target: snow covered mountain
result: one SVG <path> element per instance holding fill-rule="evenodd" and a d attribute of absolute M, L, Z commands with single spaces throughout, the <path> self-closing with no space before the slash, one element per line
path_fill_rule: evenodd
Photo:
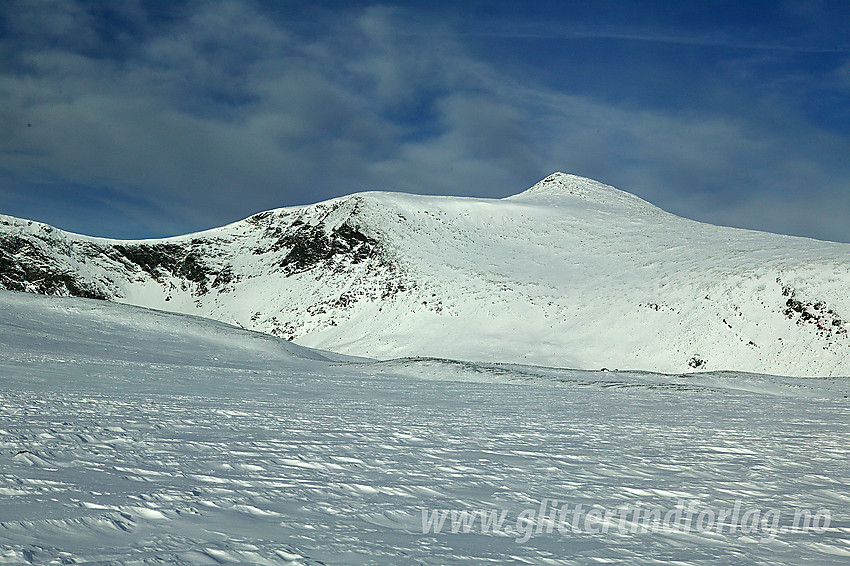
<path fill-rule="evenodd" d="M 633 195 L 588 179 L 556 172 L 521 194 L 500 200 L 366 192 L 311 205 L 267 211 L 222 228 L 161 240 L 119 241 L 75 235 L 38 223 L 0 215 L 0 288 L 48 294 L 97 298 L 206 317 L 290 339 L 302 345 L 369 357 L 430 356 L 467 360 L 525 363 L 589 369 L 642 369 L 667 372 L 726 369 L 787 375 L 850 375 L 850 245 L 713 226 L 671 215 Z"/>

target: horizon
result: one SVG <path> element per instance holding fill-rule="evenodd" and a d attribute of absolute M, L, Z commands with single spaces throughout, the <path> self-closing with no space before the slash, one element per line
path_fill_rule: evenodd
<path fill-rule="evenodd" d="M 519 195 L 531 189 L 546 180 L 554 176 L 559 175 L 580 179 L 597 183 L 597 180 L 560 171 L 555 171 L 544 177 L 528 187 L 511 194 L 501 197 L 444 195 L 382 190 L 365 190 L 332 197 L 328 199 L 311 202 L 299 203 L 252 212 L 243 217 L 218 225 L 206 227 L 195 231 L 154 237 L 122 238 L 75 232 L 32 218 L 18 217 L 6 214 L 0 210 L 0 216 L 4 215 L 24 221 L 43 224 L 70 234 L 90 238 L 118 241 L 148 241 L 165 240 L 200 234 L 211 231 L 248 220 L 254 216 L 279 210 L 309 207 L 337 199 L 342 199 L 360 194 L 375 193 L 380 193 L 428 197 L 445 197 L 463 199 L 505 200 Z M 623 192 L 636 197 L 668 214 L 681 218 L 713 226 L 724 228 L 731 228 L 776 235 L 810 239 L 830 243 L 848 243 L 809 236 L 800 236 L 750 228 L 744 228 L 720 224 L 716 224 L 682 216 L 663 209 L 631 192 L 609 185 L 602 183 L 604 187 Z"/>
<path fill-rule="evenodd" d="M 561 3 L 543 1 L 527 7 L 504 1 L 457 3 L 289 2 L 281 6 L 252 0 L 164 2 L 153 0 L 107 5 L 91 0 L 18 1 L 0 6 L 0 119 L 6 134 L 0 143 L 0 213 L 45 223 L 70 232 L 117 239 L 149 239 L 192 233 L 228 224 L 265 210 L 308 204 L 368 190 L 499 199 L 523 191 L 556 170 L 590 178 L 636 195 L 673 214 L 706 223 L 850 243 L 850 104 L 850 6 L 839 2 L 755 2 L 747 4 L 617 1 Z"/>

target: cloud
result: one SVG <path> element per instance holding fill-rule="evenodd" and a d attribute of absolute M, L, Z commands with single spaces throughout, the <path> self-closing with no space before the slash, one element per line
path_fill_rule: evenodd
<path fill-rule="evenodd" d="M 565 80 L 554 83 L 521 77 L 469 47 L 469 40 L 453 22 L 424 12 L 381 6 L 312 12 L 315 21 L 308 27 L 249 2 L 230 1 L 180 5 L 163 14 L 128 4 L 120 14 L 103 15 L 88 4 L 55 1 L 48 10 L 29 2 L 16 3 L 6 12 L 7 28 L 21 30 L 0 45 L 0 53 L 15 53 L 0 66 L 0 123 L 7 133 L 0 141 L 0 202 L 17 210 L 36 210 L 35 200 L 21 207 L 26 187 L 53 187 L 35 192 L 33 198 L 60 198 L 85 199 L 87 186 L 95 211 L 88 217 L 77 207 L 63 217 L 59 206 L 50 213 L 68 228 L 102 234 L 104 212 L 134 219 L 128 234 L 115 222 L 114 235 L 144 235 L 211 227 L 272 207 L 311 202 L 360 190 L 380 189 L 499 197 L 518 192 L 554 170 L 564 170 L 610 182 L 685 216 L 741 224 L 743 209 L 753 213 L 750 225 L 781 231 L 790 223 L 788 214 L 759 214 L 758 201 L 797 204 L 801 185 L 818 195 L 808 204 L 820 212 L 792 229 L 811 234 L 817 217 L 831 213 L 829 198 L 849 171 L 847 137 L 825 133 L 770 97 L 746 103 L 749 93 L 724 92 L 746 110 L 736 113 L 710 108 L 662 108 L 642 100 L 616 104 L 609 95 Z M 827 235 L 850 240 L 850 232 L 834 227 Z"/>
<path fill-rule="evenodd" d="M 846 90 L 850 90 L 850 60 L 849 60 L 843 64 L 836 69 L 835 74 L 835 79 L 839 88 Z"/>
<path fill-rule="evenodd" d="M 424 171 L 397 170 L 378 175 L 375 165 L 426 149 L 428 136 L 463 160 L 462 148 L 494 158 L 506 154 L 500 143 L 510 143 L 510 110 L 483 99 L 471 106 L 462 91 L 476 91 L 474 63 L 465 59 L 458 45 L 443 41 L 437 49 L 426 36 L 414 41 L 391 33 L 400 17 L 395 10 L 376 8 L 363 11 L 351 26 L 331 21 L 328 35 L 306 42 L 242 3 L 209 4 L 191 16 L 142 40 L 132 55 L 117 62 L 67 47 L 29 51 L 21 57 L 26 73 L 4 73 L 0 79 L 3 95 L 2 118 L 14 133 L 1 146 L 7 171 L 21 176 L 62 179 L 72 183 L 107 186 L 175 208 L 197 223 L 218 222 L 235 207 L 238 215 L 287 202 L 311 201 L 358 189 L 395 186 L 388 174 L 422 178 Z M 421 113 L 437 116 L 436 132 L 424 132 Z M 486 135 L 485 122 L 501 130 L 499 140 Z M 430 184 L 440 192 L 454 189 L 445 181 Z M 74 34 L 72 23 L 65 23 L 61 33 Z M 85 29 L 91 22 L 72 20 Z M 465 104 L 469 112 L 457 115 Z"/>

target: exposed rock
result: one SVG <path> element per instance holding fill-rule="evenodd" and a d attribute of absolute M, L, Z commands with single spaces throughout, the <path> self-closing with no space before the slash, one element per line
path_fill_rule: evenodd
<path fill-rule="evenodd" d="M 280 239 L 281 244 L 290 250 L 280 263 L 288 275 L 305 271 L 313 268 L 323 263 L 328 263 L 337 256 L 343 256 L 349 264 L 357 264 L 376 254 L 378 249 L 378 242 L 364 234 L 358 229 L 347 224 L 343 224 L 327 233 L 323 226 L 314 226 L 302 225 L 292 233 Z"/>
<path fill-rule="evenodd" d="M 68 265 L 63 265 L 50 254 L 45 252 L 35 243 L 39 240 L 28 240 L 18 235 L 0 235 L 0 288 L 49 295 L 74 296 L 99 299 L 109 299 L 109 295 L 94 282 L 86 280 Z"/>

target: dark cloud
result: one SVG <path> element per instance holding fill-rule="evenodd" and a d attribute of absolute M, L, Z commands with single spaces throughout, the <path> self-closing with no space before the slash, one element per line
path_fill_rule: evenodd
<path fill-rule="evenodd" d="M 797 69 L 771 70 L 771 93 L 752 86 L 767 81 L 765 57 L 736 52 L 720 61 L 715 53 L 704 72 L 691 69 L 691 89 L 705 93 L 699 104 L 663 104 L 640 89 L 618 98 L 615 74 L 604 81 L 572 81 L 570 71 L 554 77 L 506 65 L 474 43 L 492 24 L 461 24 L 456 14 L 382 6 L 322 9 L 291 4 L 272 12 L 267 4 L 238 1 L 190 3 L 121 3 L 121 10 L 94 3 L 49 1 L 10 3 L 1 8 L 4 33 L 0 46 L 0 204 L 4 212 L 29 216 L 75 230 L 102 235 L 151 236 L 216 226 L 268 208 L 310 202 L 366 189 L 500 197 L 519 191 L 556 169 L 587 175 L 637 193 L 663 207 L 691 218 L 850 241 L 850 230 L 825 218 L 846 217 L 850 203 L 836 196 L 846 193 L 848 137 L 801 110 L 801 101 L 812 93 L 783 86 Z M 829 94 L 847 88 L 847 58 L 799 76 L 802 85 L 819 73 L 830 76 Z M 655 90 L 675 88 L 678 67 L 657 70 Z M 670 37 L 643 30 L 637 36 L 669 43 Z M 705 36 L 684 36 L 677 43 L 706 44 Z M 804 202 L 807 214 L 791 214 Z"/>

